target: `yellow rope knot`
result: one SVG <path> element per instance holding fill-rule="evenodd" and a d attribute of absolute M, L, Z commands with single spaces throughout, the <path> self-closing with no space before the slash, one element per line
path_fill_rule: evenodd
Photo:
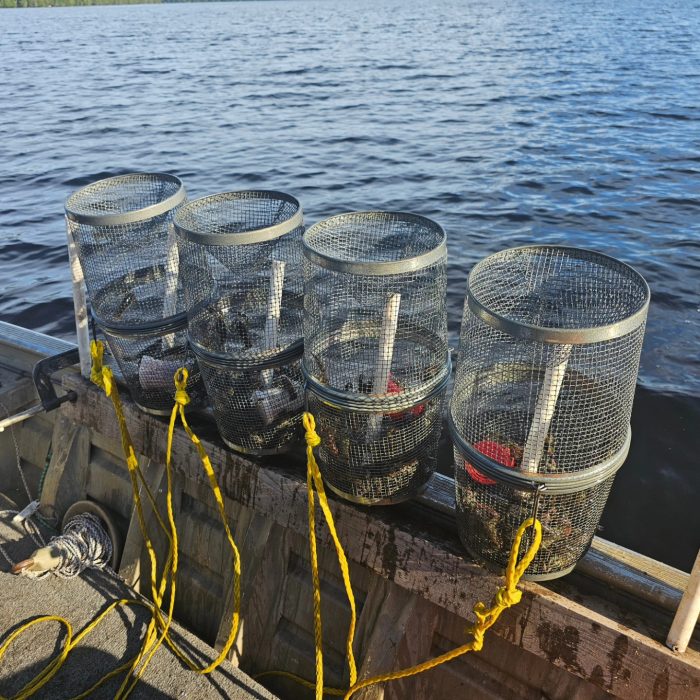
<path fill-rule="evenodd" d="M 102 342 L 93 340 L 91 343 L 91 358 L 92 362 L 90 380 L 100 388 L 104 388 L 103 375 L 103 362 L 104 346 Z"/>
<path fill-rule="evenodd" d="M 188 378 L 188 370 L 182 366 L 176 372 L 174 376 L 174 381 L 176 389 L 175 396 L 175 403 L 181 406 L 185 406 L 190 402 L 190 398 L 186 390 L 186 386 Z"/>
<path fill-rule="evenodd" d="M 111 397 L 114 389 L 115 383 L 113 373 L 109 367 L 102 367 L 102 382 L 99 386 L 103 388 L 107 397 Z"/>
<path fill-rule="evenodd" d="M 321 439 L 315 429 L 315 420 L 313 415 L 308 412 L 304 412 L 302 420 L 306 432 L 305 439 L 308 447 L 313 448 L 321 444 Z"/>
<path fill-rule="evenodd" d="M 470 630 L 473 638 L 471 645 L 471 650 L 478 652 L 483 648 L 485 631 L 487 631 L 480 626 L 476 626 Z"/>
<path fill-rule="evenodd" d="M 494 597 L 494 603 L 500 608 L 506 608 L 518 604 L 522 598 L 522 591 L 516 588 L 510 589 L 504 586 L 504 587 L 499 588 Z"/>

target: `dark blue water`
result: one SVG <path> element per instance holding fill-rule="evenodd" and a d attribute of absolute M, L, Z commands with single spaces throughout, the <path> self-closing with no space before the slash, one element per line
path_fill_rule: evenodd
<path fill-rule="evenodd" d="M 456 339 L 467 272 L 478 258 L 505 247 L 534 242 L 569 243 L 609 253 L 639 268 L 651 285 L 653 298 L 641 370 L 634 463 L 627 479 L 645 484 L 635 512 L 622 488 L 616 485 L 618 521 L 606 535 L 636 546 L 637 520 L 675 510 L 684 497 L 696 534 L 700 524 L 693 501 L 700 491 L 697 428 L 700 418 L 700 1 L 466 0 L 359 2 L 292 1 L 45 9 L 0 11 L 0 210 L 1 319 L 66 337 L 73 333 L 62 207 L 67 194 L 85 183 L 117 172 L 156 169 L 182 176 L 192 197 L 231 188 L 267 187 L 288 191 L 301 198 L 309 223 L 339 211 L 363 208 L 405 209 L 433 217 L 445 226 L 449 239 L 449 305 L 451 329 Z M 697 537 L 669 556 L 665 537 L 647 551 L 686 566 L 698 545 Z"/>

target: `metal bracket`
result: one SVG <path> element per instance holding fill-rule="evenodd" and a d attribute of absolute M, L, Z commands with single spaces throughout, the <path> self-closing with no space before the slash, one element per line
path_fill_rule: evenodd
<path fill-rule="evenodd" d="M 40 402 L 29 408 L 5 419 L 0 422 L 0 432 L 11 426 L 24 421 L 40 413 L 52 411 L 66 401 L 75 401 L 78 395 L 72 390 L 61 396 L 57 396 L 55 389 L 51 380 L 51 374 L 62 369 L 69 367 L 79 362 L 79 352 L 77 347 L 69 350 L 43 359 L 36 363 L 33 369 L 32 377 Z"/>

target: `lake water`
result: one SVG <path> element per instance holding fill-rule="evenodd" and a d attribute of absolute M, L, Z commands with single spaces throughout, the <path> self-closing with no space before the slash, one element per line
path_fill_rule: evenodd
<path fill-rule="evenodd" d="M 131 170 L 167 170 L 183 178 L 191 197 L 228 189 L 259 187 L 289 191 L 301 200 L 309 223 L 342 210 L 377 208 L 409 210 L 437 219 L 449 232 L 449 325 L 456 340 L 468 270 L 479 258 L 505 247 L 536 242 L 572 244 L 611 254 L 639 268 L 653 290 L 635 414 L 632 456 L 617 481 L 604 522 L 604 535 L 688 568 L 699 542 L 675 535 L 680 512 L 693 533 L 700 531 L 699 493 L 700 357 L 700 4 L 697 0 L 595 2 L 550 0 L 358 2 L 296 1 L 94 7 L 0 11 L 0 213 L 1 319 L 64 337 L 72 336 L 73 326 L 62 207 L 70 191 L 101 177 Z M 662 521 L 648 537 L 640 535 L 640 524 L 655 515 Z"/>

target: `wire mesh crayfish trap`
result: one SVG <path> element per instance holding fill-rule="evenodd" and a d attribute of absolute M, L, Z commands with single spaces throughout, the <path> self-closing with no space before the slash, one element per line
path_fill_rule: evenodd
<path fill-rule="evenodd" d="M 286 194 L 270 191 L 244 191 L 217 194 L 189 202 L 178 211 L 175 219 L 189 320 L 189 341 L 199 363 L 221 437 L 228 446 L 239 451 L 256 454 L 273 454 L 287 449 L 299 435 L 300 419 L 303 403 L 303 382 L 301 373 L 303 296 L 300 241 L 304 230 L 302 210 L 297 200 Z"/>
<path fill-rule="evenodd" d="M 403 501 L 417 494 L 434 471 L 446 388 L 450 373 L 445 303 L 446 281 L 446 235 L 440 226 L 428 219 L 405 213 L 362 212 L 339 215 L 314 225 L 304 234 L 305 344 L 303 365 L 309 410 L 314 414 L 322 441 L 318 449 L 319 467 L 328 486 L 340 496 L 364 504 L 382 504 Z"/>
<path fill-rule="evenodd" d="M 511 543 L 519 524 L 536 510 L 543 527 L 543 545 L 527 572 L 530 579 L 551 579 L 570 572 L 591 543 L 616 473 L 628 454 L 631 434 L 629 425 L 649 299 L 648 285 L 635 270 L 607 256 L 585 250 L 555 246 L 530 246 L 503 251 L 479 262 L 470 273 L 460 340 L 461 350 L 448 419 L 454 444 L 457 524 L 462 543 L 473 556 L 500 568 L 506 564 Z"/>
<path fill-rule="evenodd" d="M 186 199 L 185 188 L 176 176 L 157 173 L 135 173 L 104 179 L 86 186 L 70 196 L 65 206 L 69 243 L 74 243 L 90 299 L 93 318 L 104 335 L 135 402 L 146 412 L 165 415 L 172 409 L 174 390 L 173 375 L 183 365 L 189 369 L 188 391 L 195 406 L 206 398 L 196 363 L 187 346 L 186 332 L 187 320 L 179 275 L 177 246 L 171 223 L 176 210 Z"/>

